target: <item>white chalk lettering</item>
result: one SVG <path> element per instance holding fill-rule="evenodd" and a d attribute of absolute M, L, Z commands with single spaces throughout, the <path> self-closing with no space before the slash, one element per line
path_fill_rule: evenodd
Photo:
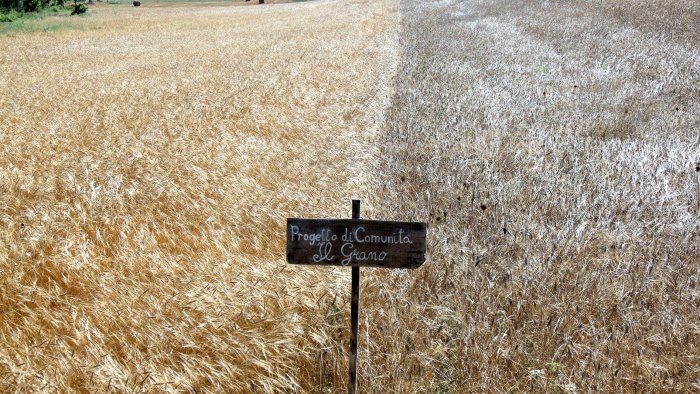
<path fill-rule="evenodd" d="M 389 235 L 379 235 L 367 234 L 364 226 L 360 226 L 353 229 L 350 233 L 346 227 L 345 233 L 341 239 L 345 242 L 370 243 L 393 244 L 411 244 L 413 243 L 409 236 L 404 233 L 403 229 L 399 229 L 398 234 L 396 233 Z"/>
<path fill-rule="evenodd" d="M 316 233 L 307 233 L 301 232 L 298 226 L 292 225 L 290 226 L 291 234 L 291 239 L 294 241 L 302 240 L 307 242 L 310 246 L 314 246 L 321 243 L 332 242 L 338 240 L 338 235 L 332 233 L 330 229 L 322 229 Z"/>
<path fill-rule="evenodd" d="M 332 261 L 335 256 L 330 256 L 332 248 L 332 244 L 329 242 L 324 242 L 319 244 L 319 253 L 312 256 L 313 261 L 316 263 L 324 261 Z"/>
<path fill-rule="evenodd" d="M 345 266 L 349 265 L 354 261 L 384 261 L 388 255 L 387 251 L 378 253 L 373 251 L 368 252 L 362 251 L 355 249 L 353 243 L 348 242 L 341 245 L 341 254 L 343 255 L 344 259 L 341 260 L 341 264 Z"/>
<path fill-rule="evenodd" d="M 345 228 L 344 230 L 344 234 L 341 239 L 344 242 L 352 242 L 351 234 L 348 230 L 348 228 Z"/>
<path fill-rule="evenodd" d="M 365 230 L 363 226 L 362 226 L 355 228 L 355 230 L 353 232 L 354 238 L 356 242 L 360 243 L 364 242 L 364 237 L 360 236 L 360 231 L 362 231 L 364 233 Z"/>

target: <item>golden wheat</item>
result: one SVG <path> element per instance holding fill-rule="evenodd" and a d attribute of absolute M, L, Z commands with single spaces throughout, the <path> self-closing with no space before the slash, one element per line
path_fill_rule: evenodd
<path fill-rule="evenodd" d="M 274 392 L 307 389 L 318 373 L 316 352 L 330 341 L 321 302 L 347 283 L 345 271 L 334 269 L 289 269 L 284 262 L 284 219 L 289 216 L 347 216 L 351 196 L 367 199 L 367 170 L 376 159 L 367 138 L 376 133 L 390 94 L 386 90 L 396 59 L 397 8 L 391 1 L 316 2 L 256 7 L 196 6 L 93 7 L 91 17 L 79 19 L 78 29 L 0 37 L 0 194 L 0 314 L 0 391 L 43 392 L 67 391 Z"/>

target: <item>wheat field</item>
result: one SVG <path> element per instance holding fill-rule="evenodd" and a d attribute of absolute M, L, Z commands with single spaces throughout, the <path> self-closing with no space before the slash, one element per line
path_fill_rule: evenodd
<path fill-rule="evenodd" d="M 285 217 L 348 216 L 351 197 L 368 200 L 367 181 L 376 151 L 367 145 L 379 130 L 397 57 L 397 6 L 393 1 L 368 1 L 324 1 L 254 7 L 178 5 L 141 8 L 98 6 L 75 29 L 0 37 L 0 241 L 0 392 L 142 392 L 294 392 L 307 389 L 318 379 L 317 352 L 332 341 L 320 301 L 344 293 L 348 279 L 341 269 L 289 269 L 283 260 Z"/>
<path fill-rule="evenodd" d="M 363 393 L 596 392 L 695 392 L 700 390 L 700 52 L 698 1 L 470 0 L 323 0 L 288 4 L 144 2 L 142 8 L 99 4 L 58 31 L 0 34 L 0 392 L 128 392 L 337 393 L 346 392 L 350 272 L 344 268 L 289 266 L 284 262 L 285 217 L 350 217 L 350 199 L 361 198 L 363 218 L 429 222 L 428 261 L 415 271 L 362 269 L 358 386 Z"/>
<path fill-rule="evenodd" d="M 429 221 L 431 262 L 413 275 L 381 273 L 376 297 L 384 300 L 367 312 L 372 323 L 390 316 L 383 332 L 394 340 L 373 342 L 371 367 L 376 374 L 397 371 L 385 379 L 403 392 L 697 392 L 700 388 L 700 53 L 698 32 L 700 3 L 696 1 L 534 1 L 486 0 L 433 2 L 401 0 L 401 55 L 385 132 L 382 136 L 378 200 L 385 201 L 377 215 L 406 219 L 420 217 Z M 394 369 L 381 367 L 386 354 Z M 388 291 L 399 288 L 400 299 Z"/>

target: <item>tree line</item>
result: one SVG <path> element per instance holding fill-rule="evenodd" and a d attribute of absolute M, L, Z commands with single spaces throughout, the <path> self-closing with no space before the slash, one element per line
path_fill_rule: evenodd
<path fill-rule="evenodd" d="M 54 6 L 64 7 L 64 0 L 0 0 L 0 8 L 4 11 L 13 11 L 25 13 L 39 11 L 46 8 Z"/>

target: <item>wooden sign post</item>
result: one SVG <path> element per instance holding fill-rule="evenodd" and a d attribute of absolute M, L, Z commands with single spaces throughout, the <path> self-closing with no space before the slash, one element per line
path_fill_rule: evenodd
<path fill-rule="evenodd" d="M 356 369 L 357 365 L 358 323 L 360 291 L 360 267 L 396 268 L 413 269 L 422 265 L 425 259 L 427 228 L 426 223 L 360 220 L 360 200 L 352 200 L 352 219 L 309 219 L 287 218 L 287 261 L 292 264 L 348 266 L 352 267 L 351 301 L 351 330 L 349 360 L 349 394 L 355 394 L 357 390 L 357 380 Z"/>

